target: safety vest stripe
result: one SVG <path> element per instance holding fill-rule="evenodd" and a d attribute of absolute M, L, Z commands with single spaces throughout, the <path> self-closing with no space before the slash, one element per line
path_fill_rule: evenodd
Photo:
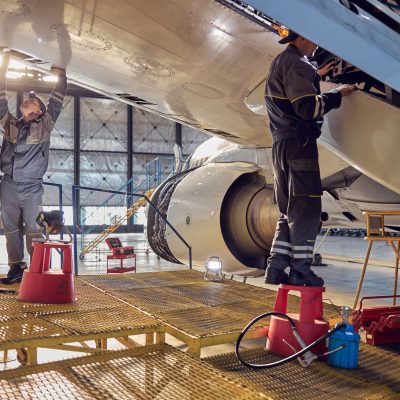
<path fill-rule="evenodd" d="M 264 96 L 277 99 L 290 101 L 288 98 L 280 96 L 276 96 L 267 94 Z"/>
<path fill-rule="evenodd" d="M 293 248 L 292 247 L 291 243 L 278 240 L 273 240 L 272 247 L 274 247 L 276 245 L 285 247 L 289 248 Z"/>
<path fill-rule="evenodd" d="M 291 103 L 293 103 L 303 98 L 308 97 L 314 97 L 315 95 L 315 93 L 311 93 L 313 94 L 308 94 L 300 96 L 292 100 L 291 99 Z"/>
<path fill-rule="evenodd" d="M 292 256 L 292 252 L 289 250 L 287 250 L 279 248 L 272 248 L 271 250 L 271 254 L 282 254 Z"/>
<path fill-rule="evenodd" d="M 308 250 L 312 250 L 313 248 L 313 246 L 309 245 L 292 245 L 293 252 L 294 251 L 299 251 Z"/>

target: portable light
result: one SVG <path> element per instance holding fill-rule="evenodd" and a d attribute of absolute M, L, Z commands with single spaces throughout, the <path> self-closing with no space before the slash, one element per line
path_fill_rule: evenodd
<path fill-rule="evenodd" d="M 222 269 L 222 263 L 219 258 L 219 257 L 215 256 L 211 256 L 209 260 L 206 262 L 205 267 L 205 271 L 204 278 L 205 280 L 216 281 L 221 281 L 223 280 Z"/>

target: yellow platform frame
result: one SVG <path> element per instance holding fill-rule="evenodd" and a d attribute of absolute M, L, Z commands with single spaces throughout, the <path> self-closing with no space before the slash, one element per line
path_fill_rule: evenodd
<path fill-rule="evenodd" d="M 1 325 L 0 330 L 0 351 L 4 352 L 2 357 L 6 357 L 9 350 L 16 350 L 18 361 L 22 364 L 33 365 L 37 363 L 37 348 L 44 348 L 93 354 L 108 350 L 108 341 L 113 338 L 128 348 L 139 346 L 139 342 L 131 337 L 143 335 L 145 345 L 164 343 L 165 337 L 165 327 L 160 321 L 85 284 L 76 279 L 75 285 L 78 302 L 70 304 L 41 304 L 22 302 L 17 299 L 17 295 L 0 296 Z"/>
<path fill-rule="evenodd" d="M 393 305 L 396 305 L 396 300 L 398 281 L 398 277 L 400 253 L 400 236 L 389 236 L 385 230 L 385 217 L 396 216 L 400 217 L 400 211 L 366 211 L 362 214 L 366 216 L 366 220 L 367 236 L 363 239 L 369 242 L 362 271 L 360 277 L 354 301 L 353 309 L 356 309 L 360 295 L 372 247 L 372 246 L 375 241 L 387 241 L 391 247 L 396 256 L 395 263 L 393 297 Z"/>

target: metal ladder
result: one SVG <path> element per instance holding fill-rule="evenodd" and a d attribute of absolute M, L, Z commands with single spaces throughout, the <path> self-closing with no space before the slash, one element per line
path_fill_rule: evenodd
<path fill-rule="evenodd" d="M 151 188 L 158 187 L 162 182 L 162 177 L 161 158 L 158 157 L 147 164 L 128 181 L 118 189 L 118 192 L 127 191 L 129 187 L 132 192 L 142 193 L 150 190 L 149 196 L 154 189 Z M 93 240 L 89 244 L 85 244 L 85 239 L 89 234 L 95 232 L 96 224 L 81 232 L 80 245 L 81 249 L 79 257 L 82 261 L 86 254 L 93 250 L 110 234 L 116 230 L 126 221 L 133 216 L 138 211 L 140 207 L 144 206 L 143 199 L 140 199 L 127 209 L 126 214 L 118 217 L 111 225 L 106 228 Z M 103 207 L 107 207 L 117 194 L 111 194 L 103 203 L 99 205 L 99 208 Z M 88 219 L 93 213 L 81 219 L 80 226 L 83 227 Z M 127 197 L 115 205 L 117 207 L 125 205 L 128 199 Z M 107 215 L 107 217 L 111 217 L 112 213 L 111 210 Z M 171 174 L 174 174 L 174 167 L 173 165 Z M 138 183 L 138 182 L 144 176 L 143 180 Z M 81 212 L 85 209 L 81 207 Z M 139 206 L 136 204 L 142 204 Z"/>
<path fill-rule="evenodd" d="M 119 217 L 113 224 L 109 226 L 104 230 L 93 240 L 90 243 L 83 247 L 80 253 L 79 257 L 82 261 L 85 255 L 96 248 L 105 238 L 115 231 L 126 221 L 130 218 L 142 207 L 146 205 L 146 202 L 144 198 L 141 198 L 135 202 L 127 211 L 125 215 Z M 154 190 L 146 191 L 146 196 L 149 197 Z"/>

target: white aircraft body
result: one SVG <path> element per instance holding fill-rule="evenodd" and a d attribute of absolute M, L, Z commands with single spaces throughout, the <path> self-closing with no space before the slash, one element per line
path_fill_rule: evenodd
<path fill-rule="evenodd" d="M 388 5 L 388 1 L 368 0 L 285 0 L 249 1 L 253 6 L 237 0 L 68 0 L 0 0 L 0 45 L 13 51 L 15 57 L 46 72 L 52 64 L 66 68 L 69 80 L 76 84 L 208 133 L 214 137 L 198 148 L 179 173 L 159 187 L 152 199 L 171 223 L 192 247 L 193 264 L 202 265 L 211 255 L 220 257 L 225 271 L 250 274 L 253 267 L 262 268 L 274 234 L 277 211 L 272 201 L 271 138 L 264 102 L 265 79 L 272 59 L 283 50 L 278 33 L 285 24 L 323 47 L 315 57 L 321 63 L 333 57 L 341 61 L 323 84 L 324 91 L 342 83 L 357 83 L 359 90 L 344 99 L 342 107 L 327 114 L 320 142 L 320 167 L 324 186 L 323 211 L 329 216 L 325 226 L 364 227 L 363 210 L 398 210 L 400 202 L 400 160 L 398 156 L 400 116 L 400 66 L 399 17 Z M 148 239 L 157 254 L 168 260 L 188 263 L 188 250 L 155 213 L 149 212 Z M 394 228 L 400 225 L 400 220 L 393 218 L 387 221 Z"/>

